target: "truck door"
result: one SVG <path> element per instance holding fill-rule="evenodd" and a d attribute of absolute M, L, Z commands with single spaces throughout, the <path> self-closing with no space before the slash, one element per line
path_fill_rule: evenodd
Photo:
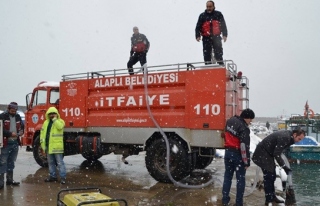
<path fill-rule="evenodd" d="M 38 130 L 40 130 L 41 126 L 45 119 L 45 114 L 47 107 L 47 90 L 44 90 L 40 89 L 35 91 L 33 97 L 31 101 L 31 108 L 32 109 L 28 110 L 28 114 L 26 124 L 26 128 L 28 128 L 28 131 L 26 132 L 34 132 Z"/>
<path fill-rule="evenodd" d="M 57 88 L 51 88 L 46 87 L 36 90 L 34 90 L 29 109 L 27 110 L 28 115 L 26 115 L 27 120 L 26 121 L 27 135 L 30 140 L 33 138 L 34 132 L 40 130 L 42 125 L 45 120 L 45 114 L 48 108 L 52 106 L 57 106 L 59 101 L 59 89 Z"/>

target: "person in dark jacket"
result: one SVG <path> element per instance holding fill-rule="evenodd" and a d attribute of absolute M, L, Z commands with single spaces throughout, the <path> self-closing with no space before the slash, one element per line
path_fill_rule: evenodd
<path fill-rule="evenodd" d="M 139 60 L 142 67 L 147 61 L 146 56 L 150 46 L 150 43 L 145 35 L 140 33 L 138 27 L 134 26 L 136 27 L 133 27 L 133 32 L 134 32 L 131 38 L 131 43 L 130 58 L 127 64 L 127 67 L 130 75 L 132 75 L 134 74 L 133 67 Z"/>
<path fill-rule="evenodd" d="M 275 192 L 274 183 L 276 179 L 276 174 L 275 167 L 276 169 L 275 160 L 276 160 L 280 167 L 284 169 L 287 174 L 292 170 L 286 166 L 284 161 L 281 156 L 284 150 L 288 148 L 293 144 L 302 140 L 305 136 L 305 132 L 299 128 L 298 130 L 288 131 L 289 130 L 278 131 L 271 134 L 264 138 L 257 146 L 252 158 L 253 162 L 261 168 L 264 176 L 264 184 L 266 204 L 267 206 L 269 202 L 276 203 L 282 203 L 285 201 L 280 200 L 275 196 Z"/>
<path fill-rule="evenodd" d="M 197 22 L 195 32 L 196 39 L 199 43 L 202 35 L 203 47 L 203 53 L 205 64 L 212 64 L 211 60 L 212 48 L 214 49 L 214 54 L 216 61 L 217 59 L 218 64 L 223 65 L 223 52 L 221 34 L 224 42 L 226 42 L 228 34 L 226 23 L 223 16 L 221 12 L 215 10 L 215 5 L 213 1 L 207 1 L 206 5 L 207 9 L 202 13 L 200 15 Z"/>
<path fill-rule="evenodd" d="M 3 123 L 3 148 L 1 148 L 0 161 L 0 189 L 4 188 L 4 173 L 6 173 L 6 185 L 17 186 L 21 183 L 13 180 L 13 171 L 15 167 L 15 162 L 17 158 L 20 142 L 20 136 L 23 135 L 24 126 L 21 117 L 17 112 L 18 108 L 18 104 L 15 102 L 11 102 L 8 106 L 6 111 L 0 114 L 0 119 Z"/>
<path fill-rule="evenodd" d="M 245 178 L 246 170 L 250 165 L 250 130 L 248 126 L 255 117 L 255 113 L 250 109 L 246 109 L 238 116 L 234 116 L 229 119 L 226 124 L 225 131 L 225 158 L 224 156 L 225 170 L 224 179 L 222 192 L 223 196 L 222 201 L 223 205 L 228 205 L 230 201 L 230 197 L 229 195 L 233 176 L 236 171 L 237 187 L 236 202 L 236 206 L 243 206 L 243 198 L 245 187 Z"/>
<path fill-rule="evenodd" d="M 266 126 L 269 131 L 270 127 L 270 124 L 267 120 L 266 125 Z"/>

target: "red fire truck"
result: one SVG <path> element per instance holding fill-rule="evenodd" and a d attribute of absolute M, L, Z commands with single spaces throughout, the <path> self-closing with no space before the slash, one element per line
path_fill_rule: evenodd
<path fill-rule="evenodd" d="M 139 73 L 129 76 L 126 69 L 113 70 L 63 75 L 61 82 L 40 82 L 26 98 L 27 106 L 25 121 L 25 134 L 22 141 L 24 146 L 32 146 L 35 160 L 41 166 L 47 166 L 46 156 L 39 143 L 40 130 L 45 117 L 46 110 L 53 105 L 58 109 L 61 117 L 66 123 L 64 132 L 65 156 L 80 154 L 86 159 L 92 161 L 98 160 L 101 156 L 113 153 L 117 155 L 136 155 L 145 150 L 145 164 L 151 176 L 159 182 L 171 182 L 166 171 L 166 146 L 159 128 L 168 137 L 171 148 L 175 146 L 176 152 L 171 151 L 170 162 L 171 176 L 178 180 L 188 176 L 193 169 L 204 169 L 212 162 L 216 148 L 223 148 L 224 144 L 223 133 L 226 120 L 236 114 L 240 114 L 241 110 L 248 107 L 249 101 L 249 81 L 242 73 L 237 71 L 237 65 L 231 61 L 227 61 L 225 66 L 213 65 L 205 65 L 198 63 L 174 64 L 148 67 L 147 74 Z M 158 123 L 159 127 L 156 127 L 153 119 Z M 151 113 L 147 112 L 149 106 Z"/>

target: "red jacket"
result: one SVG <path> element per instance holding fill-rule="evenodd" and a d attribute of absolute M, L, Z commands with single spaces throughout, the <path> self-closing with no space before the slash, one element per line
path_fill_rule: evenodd
<path fill-rule="evenodd" d="M 200 37 L 200 35 L 205 36 L 203 37 L 208 37 L 211 35 L 218 36 L 222 33 L 223 36 L 227 37 L 228 33 L 226 23 L 223 16 L 221 12 L 214 10 L 213 12 L 209 13 L 206 11 L 200 14 L 196 27 L 195 32 L 196 38 Z"/>
<path fill-rule="evenodd" d="M 246 166 L 250 166 L 250 130 L 247 124 L 244 120 L 244 119 L 238 116 L 233 116 L 227 121 L 225 129 L 226 134 L 225 135 L 225 148 L 232 148 L 240 151 L 241 153 L 243 162 L 244 162 Z M 243 145 L 242 147 L 240 146 Z"/>

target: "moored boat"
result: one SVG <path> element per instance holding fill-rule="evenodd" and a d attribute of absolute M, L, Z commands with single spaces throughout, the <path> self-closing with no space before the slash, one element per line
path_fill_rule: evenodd
<path fill-rule="evenodd" d="M 320 134 L 319 136 L 320 128 L 320 114 L 314 113 L 311 108 L 310 110 L 307 102 L 305 106 L 305 111 L 303 115 L 299 115 L 293 114 L 289 119 L 285 121 L 285 129 L 292 130 L 297 129 L 295 128 L 300 128 L 306 131 L 306 137 L 302 141 L 292 145 L 287 153 L 288 158 L 292 161 L 305 162 L 320 162 L 320 146 L 319 142 Z"/>

